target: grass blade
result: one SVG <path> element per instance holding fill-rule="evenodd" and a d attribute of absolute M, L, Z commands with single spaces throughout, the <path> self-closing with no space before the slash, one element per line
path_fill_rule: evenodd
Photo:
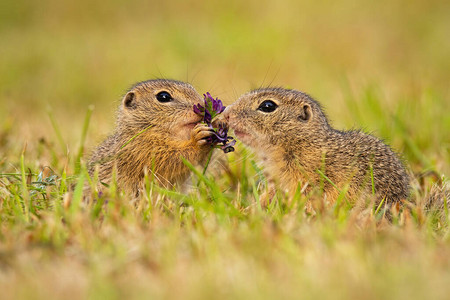
<path fill-rule="evenodd" d="M 93 113 L 94 107 L 95 106 L 91 105 L 88 108 L 83 125 L 83 127 L 80 140 L 80 145 L 78 151 L 78 153 L 75 160 L 75 174 L 79 173 L 81 169 L 81 159 L 83 155 L 84 151 L 84 146 L 87 133 L 92 113 Z"/>
<path fill-rule="evenodd" d="M 61 148 L 62 153 L 66 153 L 67 149 L 66 143 L 65 142 L 62 136 L 61 132 L 57 123 L 54 117 L 53 112 L 50 107 L 47 111 L 49 118 L 55 133 L 59 144 Z"/>

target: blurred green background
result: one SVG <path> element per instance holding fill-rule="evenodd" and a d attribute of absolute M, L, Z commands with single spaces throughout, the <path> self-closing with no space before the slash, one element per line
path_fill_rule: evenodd
<path fill-rule="evenodd" d="M 208 91 L 228 103 L 232 102 L 242 93 L 260 86 L 274 85 L 293 88 L 307 92 L 323 103 L 329 116 L 338 128 L 358 127 L 385 138 L 410 161 L 414 172 L 431 167 L 448 173 L 450 134 L 449 100 L 450 58 L 450 1 L 294 1 L 171 1 L 115 0 L 109 1 L 7 0 L 0 3 L 0 126 L 1 156 L 17 157 L 26 141 L 29 149 L 36 149 L 39 140 L 55 141 L 55 135 L 47 115 L 50 108 L 68 146 L 76 147 L 88 105 L 95 105 L 87 143 L 91 147 L 112 130 L 115 110 L 123 92 L 135 82 L 158 77 L 165 77 L 191 82 L 201 94 Z"/>
<path fill-rule="evenodd" d="M 450 249 L 447 218 L 438 222 L 435 213 L 424 214 L 421 207 L 436 179 L 428 177 L 422 187 L 414 186 L 412 198 L 418 205 L 400 215 L 391 226 L 380 221 L 368 210 L 360 218 L 339 203 L 330 210 L 319 208 L 316 215 L 305 214 L 303 197 L 293 204 L 275 201 L 266 209 L 259 206 L 258 176 L 250 154 L 238 142 L 236 152 L 228 155 L 231 173 L 210 184 L 200 184 L 186 195 L 151 188 L 139 203 L 111 193 L 88 209 L 80 204 L 84 176 L 74 175 L 78 160 L 113 130 L 115 111 L 124 92 L 135 82 L 157 77 L 165 77 L 191 82 L 200 93 L 208 92 L 230 104 L 241 94 L 253 88 L 270 85 L 294 88 L 309 93 L 323 104 L 336 128 L 360 128 L 384 139 L 400 153 L 415 174 L 435 169 L 438 176 L 450 173 L 450 0 L 342 1 L 214 1 L 72 0 L 0 0 L 0 299 L 127 299 L 131 298 L 244 299 L 321 299 L 448 299 Z M 85 117 L 91 106 L 95 106 L 84 146 L 83 129 Z M 73 182 L 78 182 L 75 193 L 66 192 Z"/>

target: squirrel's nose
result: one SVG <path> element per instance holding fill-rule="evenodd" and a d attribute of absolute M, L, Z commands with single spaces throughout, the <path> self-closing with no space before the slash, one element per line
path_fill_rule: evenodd
<path fill-rule="evenodd" d="M 229 110 L 230 112 L 229 106 L 227 106 L 221 115 L 221 119 L 227 122 L 229 121 L 230 115 Z"/>

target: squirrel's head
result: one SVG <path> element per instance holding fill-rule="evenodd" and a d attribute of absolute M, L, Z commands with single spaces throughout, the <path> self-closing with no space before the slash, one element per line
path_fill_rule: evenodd
<path fill-rule="evenodd" d="M 306 94 L 299 91 L 279 88 L 264 88 L 255 90 L 243 95 L 234 103 L 226 108 L 224 114 L 224 118 L 230 127 L 234 130 L 236 135 L 241 141 L 250 146 L 257 149 L 267 149 L 276 146 L 283 147 L 303 142 L 310 143 L 318 137 L 323 136 L 331 128 L 328 124 L 327 119 L 319 103 Z"/>
<path fill-rule="evenodd" d="M 117 126 L 120 131 L 133 135 L 142 130 L 150 126 L 153 131 L 157 130 L 182 139 L 189 139 L 191 130 L 197 123 L 201 121 L 201 117 L 197 115 L 193 112 L 193 105 L 202 102 L 202 98 L 190 84 L 178 81 L 165 79 L 156 79 L 141 82 L 136 84 L 126 93 L 121 102 L 119 109 L 117 121 Z"/>

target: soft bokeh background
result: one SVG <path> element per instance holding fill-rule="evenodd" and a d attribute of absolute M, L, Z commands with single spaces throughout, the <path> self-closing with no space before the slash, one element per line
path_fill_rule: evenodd
<path fill-rule="evenodd" d="M 392 116 L 399 115 L 405 120 L 404 129 L 409 131 L 417 147 L 432 165 L 447 171 L 447 167 L 438 162 L 449 153 L 450 6 L 450 1 L 167 1 L 113 1 L 5 0 L 0 5 L 0 121 L 4 131 L 8 130 L 8 144 L 21 150 L 26 140 L 31 148 L 41 138 L 55 140 L 48 116 L 50 108 L 66 142 L 74 148 L 77 144 L 87 107 L 93 103 L 95 108 L 87 142 L 91 147 L 112 129 L 115 109 L 124 91 L 134 82 L 157 77 L 166 77 L 190 82 L 202 93 L 209 91 L 229 104 L 242 93 L 259 86 L 274 85 L 304 90 L 322 102 L 335 125 L 340 128 L 360 127 L 386 139 L 399 151 L 405 151 L 412 164 L 421 162 L 403 139 L 396 137 L 397 124 Z M 424 163 L 416 168 L 429 167 Z"/>
<path fill-rule="evenodd" d="M 448 211 L 441 209 L 435 214 L 423 210 L 421 206 L 441 175 L 450 175 L 450 0 L 314 1 L 236 1 L 50 0 L 1 0 L 0 5 L 0 299 L 9 299 L 300 299 L 448 299 L 450 276 L 450 240 Z M 302 196 L 292 203 L 280 196 L 266 208 L 259 206 L 259 176 L 248 150 L 237 144 L 235 153 L 227 154 L 230 168 L 226 175 L 213 177 L 213 172 L 206 175 L 215 180 L 199 184 L 185 195 L 151 186 L 142 199 L 136 203 L 110 189 L 88 208 L 80 204 L 83 176 L 76 172 L 78 157 L 83 156 L 114 128 L 114 113 L 124 92 L 135 82 L 158 77 L 165 77 L 191 82 L 201 94 L 207 91 L 229 103 L 251 88 L 270 85 L 294 88 L 309 93 L 322 103 L 337 128 L 361 128 L 384 139 L 398 151 L 415 174 L 430 170 L 436 171 L 421 185 L 414 183 L 411 199 L 416 205 L 400 214 L 393 213 L 393 223 L 381 222 L 380 209 L 370 208 L 361 216 L 342 202 L 329 209 L 319 206 L 315 216 L 304 214 L 306 198 Z M 85 144 L 83 136 L 85 117 L 94 106 Z"/>

